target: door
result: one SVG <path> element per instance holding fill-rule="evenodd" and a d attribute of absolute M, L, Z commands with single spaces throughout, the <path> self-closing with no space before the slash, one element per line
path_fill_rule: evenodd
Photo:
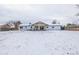
<path fill-rule="evenodd" d="M 40 26 L 40 30 L 44 30 L 44 26 Z"/>

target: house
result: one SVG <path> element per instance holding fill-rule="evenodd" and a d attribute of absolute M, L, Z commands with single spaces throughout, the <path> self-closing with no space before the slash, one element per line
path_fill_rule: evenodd
<path fill-rule="evenodd" d="M 75 31 L 79 31 L 79 25 L 77 24 L 67 24 L 67 26 L 65 26 L 65 30 Z"/>
<path fill-rule="evenodd" d="M 41 21 L 39 21 L 37 22 L 33 24 L 32 23 L 31 29 L 34 30 L 46 30 L 48 28 L 48 24 L 45 23 Z"/>
<path fill-rule="evenodd" d="M 16 27 L 15 26 L 14 24 L 4 24 L 0 25 L 0 31 L 7 31 L 12 30 Z"/>
<path fill-rule="evenodd" d="M 11 22 L 5 24 L 1 24 L 0 27 L 0 31 L 4 31 L 15 30 L 19 30 L 19 25 L 21 24 L 20 21 L 18 21 L 13 23 Z"/>
<path fill-rule="evenodd" d="M 61 30 L 61 25 L 59 24 L 50 24 L 42 21 L 39 21 L 35 22 L 31 24 L 21 24 L 20 27 L 21 30 L 31 30 L 35 31 L 38 30 L 36 31 L 47 30 Z"/>

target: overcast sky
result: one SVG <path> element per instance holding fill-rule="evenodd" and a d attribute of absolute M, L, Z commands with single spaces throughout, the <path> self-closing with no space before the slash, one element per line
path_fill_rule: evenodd
<path fill-rule="evenodd" d="M 30 4 L 26 5 L 20 4 L 17 4 L 13 5 L 0 5 L 0 23 L 7 22 L 5 21 L 12 20 L 19 20 L 29 22 L 27 21 L 41 20 L 41 19 L 46 21 L 50 21 L 51 20 L 56 19 L 63 23 L 65 23 L 75 21 L 76 17 L 74 17 L 75 14 L 79 12 L 79 10 L 75 5 L 67 4 L 68 5 L 64 4 L 66 5 L 60 4 L 62 5 L 56 4 Z"/>

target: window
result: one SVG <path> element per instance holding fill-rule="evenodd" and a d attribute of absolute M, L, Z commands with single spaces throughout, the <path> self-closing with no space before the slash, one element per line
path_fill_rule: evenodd
<path fill-rule="evenodd" d="M 24 27 L 27 28 L 27 26 Z"/>
<path fill-rule="evenodd" d="M 24 27 L 21 26 L 20 28 L 22 29 Z"/>
<path fill-rule="evenodd" d="M 35 28 L 38 28 L 38 26 L 35 26 Z"/>
<path fill-rule="evenodd" d="M 51 27 L 54 28 L 54 26 Z"/>
<path fill-rule="evenodd" d="M 32 26 L 31 27 L 32 29 Z"/>

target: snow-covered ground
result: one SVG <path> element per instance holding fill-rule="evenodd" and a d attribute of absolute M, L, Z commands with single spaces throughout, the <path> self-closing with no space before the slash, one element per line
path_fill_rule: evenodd
<path fill-rule="evenodd" d="M 9 54 L 10 55 L 79 55 L 79 32 L 77 31 L 6 31 L 4 32 L 0 32 L 0 54 L 2 55 L 6 54 L 5 55 Z"/>

